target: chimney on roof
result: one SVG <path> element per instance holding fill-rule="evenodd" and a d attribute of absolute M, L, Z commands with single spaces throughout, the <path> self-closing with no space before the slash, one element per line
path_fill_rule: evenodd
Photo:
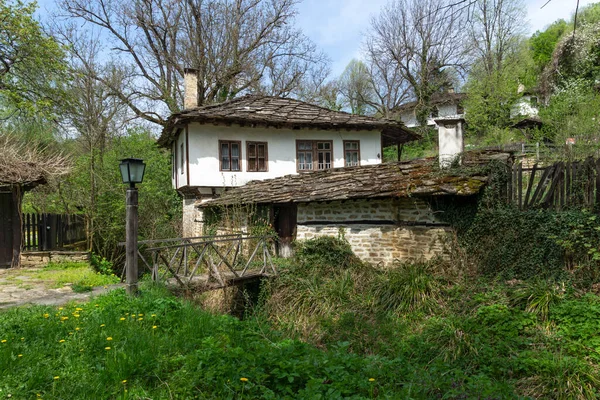
<path fill-rule="evenodd" d="M 186 68 L 184 70 L 184 109 L 189 109 L 198 107 L 198 69 Z"/>
<path fill-rule="evenodd" d="M 461 161 L 461 155 L 464 150 L 463 132 L 465 120 L 462 118 L 439 118 L 434 120 L 438 127 L 439 153 L 439 160 L 440 168 L 447 168 L 457 163 L 460 165 Z"/>

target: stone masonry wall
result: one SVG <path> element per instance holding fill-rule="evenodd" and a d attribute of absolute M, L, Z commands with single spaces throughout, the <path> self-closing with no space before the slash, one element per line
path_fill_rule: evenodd
<path fill-rule="evenodd" d="M 183 202 L 183 216 L 182 223 L 183 233 L 183 237 L 193 237 L 202 236 L 203 226 L 203 211 L 195 206 L 196 198 L 192 197 L 188 198 L 184 197 Z"/>
<path fill-rule="evenodd" d="M 304 240 L 322 236 L 343 236 L 350 244 L 356 255 L 363 260 L 375 264 L 390 265 L 396 260 L 411 260 L 422 259 L 427 260 L 444 254 L 444 238 L 453 230 L 442 224 L 431 209 L 428 202 L 421 199 L 403 198 L 401 199 L 367 200 L 323 203 L 306 203 L 298 205 L 298 222 L 296 234 L 296 240 Z"/>
<path fill-rule="evenodd" d="M 50 251 L 36 251 L 34 252 L 22 252 L 21 254 L 20 263 L 21 267 L 40 267 L 44 266 L 50 262 L 85 262 L 89 261 L 89 252 L 72 252 Z"/>

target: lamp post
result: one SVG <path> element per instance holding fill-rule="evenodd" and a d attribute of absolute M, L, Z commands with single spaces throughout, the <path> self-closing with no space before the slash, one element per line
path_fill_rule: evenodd
<path fill-rule="evenodd" d="M 121 160 L 119 167 L 122 177 L 123 183 L 128 185 L 126 197 L 126 292 L 130 295 L 136 295 L 138 287 L 138 266 L 137 249 L 138 227 L 138 191 L 134 184 L 138 183 L 142 183 L 145 170 L 145 165 L 141 159 L 129 158 Z"/>

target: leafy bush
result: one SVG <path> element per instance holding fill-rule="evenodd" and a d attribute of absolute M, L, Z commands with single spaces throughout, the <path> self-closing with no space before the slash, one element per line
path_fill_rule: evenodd
<path fill-rule="evenodd" d="M 113 263 L 108 260 L 104 257 L 102 257 L 94 253 L 91 253 L 90 258 L 90 263 L 93 268 L 98 272 L 107 275 L 113 274 Z"/>
<path fill-rule="evenodd" d="M 512 292 L 511 299 L 514 305 L 524 308 L 528 312 L 532 313 L 540 317 L 542 321 L 546 321 L 549 315 L 551 306 L 558 304 L 565 296 L 565 284 L 556 282 L 550 279 L 535 278 L 525 282 L 521 283 L 517 289 Z"/>

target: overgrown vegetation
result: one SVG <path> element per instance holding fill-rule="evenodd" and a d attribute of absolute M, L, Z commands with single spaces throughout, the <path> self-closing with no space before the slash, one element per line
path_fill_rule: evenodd
<path fill-rule="evenodd" d="M 455 274 L 446 261 L 400 264 L 389 270 L 380 270 L 361 263 L 348 254 L 349 247 L 343 240 L 334 238 L 319 238 L 302 243 L 290 267 L 282 271 L 281 277 L 267 287 L 264 304 L 257 314 L 259 320 L 266 318 L 287 335 L 300 338 L 318 346 L 335 349 L 336 343 L 347 343 L 348 349 L 359 354 L 390 355 L 403 361 L 408 370 L 421 374 L 421 378 L 411 384 L 411 395 L 415 398 L 473 398 L 474 393 L 491 398 L 515 398 L 528 395 L 534 398 L 577 399 L 595 398 L 600 380 L 596 350 L 592 358 L 588 356 L 596 340 L 589 330 L 599 319 L 600 298 L 593 294 L 582 295 L 563 274 L 561 278 L 506 281 L 499 276 L 483 278 L 466 274 Z M 406 389 L 406 384 L 394 395 L 399 396 Z"/>

